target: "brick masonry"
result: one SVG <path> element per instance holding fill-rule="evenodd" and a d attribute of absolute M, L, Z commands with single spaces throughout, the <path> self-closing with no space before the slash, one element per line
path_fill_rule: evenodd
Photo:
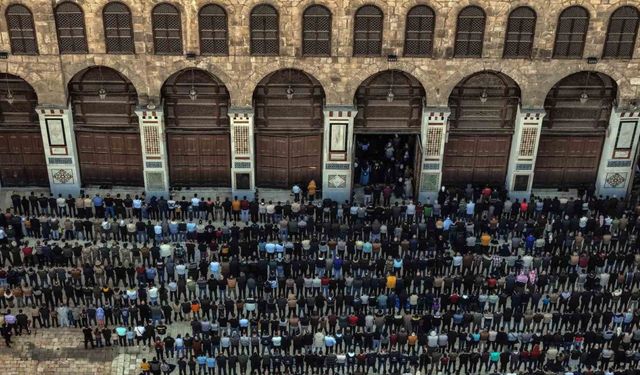
<path fill-rule="evenodd" d="M 132 81 L 143 105 L 150 98 L 158 100 L 163 81 L 179 69 L 196 66 L 208 70 L 220 78 L 229 89 L 233 106 L 250 107 L 253 90 L 262 77 L 279 68 L 294 67 L 310 73 L 322 83 L 329 104 L 352 104 L 355 90 L 367 76 L 390 67 L 403 70 L 415 76 L 426 89 L 428 106 L 446 106 L 449 93 L 462 78 L 483 68 L 501 71 L 515 80 L 521 87 L 523 107 L 541 108 L 548 90 L 564 76 L 585 69 L 594 69 L 609 75 L 618 83 L 620 103 L 637 97 L 637 86 L 630 83 L 640 80 L 640 60 L 604 60 L 595 65 L 587 65 L 586 56 L 600 57 L 610 14 L 620 6 L 638 4 L 627 0 L 558 0 L 460 0 L 403 1 L 399 0 L 232 0 L 223 2 L 229 18 L 229 57 L 200 57 L 190 62 L 182 56 L 153 56 L 150 11 L 160 0 L 122 0 L 132 10 L 136 55 L 106 55 L 101 10 L 108 0 L 75 0 L 84 10 L 90 54 L 58 56 L 52 0 L 18 0 L 30 8 L 34 14 L 40 56 L 10 56 L 5 67 L 0 62 L 0 68 L 25 79 L 35 88 L 41 105 L 66 105 L 66 85 L 76 72 L 93 65 L 105 65 L 120 71 Z M 590 12 L 590 23 L 583 60 L 551 60 L 557 19 L 562 9 L 575 4 L 584 6 Z M 353 15 L 360 5 L 373 3 L 384 11 L 383 55 L 394 53 L 400 56 L 397 62 L 388 63 L 386 57 L 352 57 Z M 533 58 L 529 60 L 507 60 L 501 59 L 507 18 L 511 10 L 520 5 L 529 5 L 538 13 Z M 320 58 L 300 57 L 302 13 L 307 6 L 316 3 L 327 6 L 333 13 L 332 56 Z M 412 6 L 424 3 L 430 5 L 436 12 L 436 25 L 433 58 L 403 58 L 402 53 L 406 13 Z M 252 7 L 263 2 L 270 3 L 278 9 L 280 18 L 280 57 L 249 57 L 249 15 Z M 487 14 L 483 59 L 452 59 L 457 13 L 468 4 L 480 5 Z M 209 0 L 175 0 L 182 16 L 184 52 L 198 52 L 197 10 Z M 7 22 L 0 22 L 0 50 L 10 51 Z M 17 1 L 1 0 L 0 10 L 4 15 L 7 5 Z"/>

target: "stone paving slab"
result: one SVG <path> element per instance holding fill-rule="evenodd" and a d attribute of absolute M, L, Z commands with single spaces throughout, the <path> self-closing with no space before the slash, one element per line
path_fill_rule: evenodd
<path fill-rule="evenodd" d="M 139 364 L 143 358 L 151 359 L 155 355 L 155 351 L 147 347 L 122 347 L 116 346 L 91 349 L 84 349 L 82 329 L 77 328 L 51 328 L 32 331 L 32 335 L 12 336 L 13 345 L 10 349 L 6 347 L 4 340 L 0 340 L 0 375 L 94 375 L 139 375 Z M 170 326 L 168 332 L 174 336 L 178 334 L 184 334 L 191 331 L 188 323 L 180 322 Z"/>

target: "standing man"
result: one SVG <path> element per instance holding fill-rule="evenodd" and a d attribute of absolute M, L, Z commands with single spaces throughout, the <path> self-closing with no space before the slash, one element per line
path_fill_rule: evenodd
<path fill-rule="evenodd" d="M 83 329 L 84 341 L 84 345 L 85 349 L 88 349 L 88 344 L 90 344 L 92 349 L 95 347 L 94 342 L 93 335 L 93 331 L 90 327 L 86 326 Z"/>
<path fill-rule="evenodd" d="M 299 201 L 301 190 L 301 188 L 297 185 L 299 184 L 294 184 L 292 188 L 292 192 L 294 196 L 294 201 Z"/>
<path fill-rule="evenodd" d="M 0 329 L 0 332 L 3 337 L 5 341 L 6 346 L 10 348 L 12 343 L 11 338 L 12 335 L 10 327 L 5 323 L 4 323 Z"/>

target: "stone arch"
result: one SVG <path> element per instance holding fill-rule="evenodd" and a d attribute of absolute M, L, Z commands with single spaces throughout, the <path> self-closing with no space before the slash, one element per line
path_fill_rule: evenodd
<path fill-rule="evenodd" d="M 80 120 L 81 126 L 90 126 L 107 127 L 112 126 L 134 128 L 138 128 L 138 118 L 134 111 L 138 101 L 138 95 L 136 87 L 128 77 L 116 69 L 101 65 L 94 65 L 82 69 L 72 76 L 68 83 L 69 101 L 74 109 L 74 122 Z M 100 103 L 96 106 L 95 96 L 99 96 L 101 100 L 113 96 L 120 100 Z M 128 119 L 123 119 L 118 111 L 122 111 L 128 115 Z M 111 118 L 109 114 L 115 115 Z"/>
<path fill-rule="evenodd" d="M 586 65 L 581 64 L 578 66 L 568 63 L 561 66 L 557 66 L 547 76 L 539 80 L 539 85 L 530 85 L 528 92 L 529 96 L 527 103 L 536 108 L 542 108 L 546 97 L 548 93 L 554 85 L 566 76 L 583 71 L 590 70 L 608 75 L 617 83 L 617 97 L 619 102 L 626 99 L 635 99 L 636 93 L 628 78 L 622 73 L 613 68 L 610 65 L 604 64 L 595 65 L 593 69 L 587 69 Z"/>
<path fill-rule="evenodd" d="M 274 70 L 262 78 L 254 88 L 252 96 L 252 106 L 255 111 L 254 122 L 257 128 L 282 128 L 291 131 L 301 130 L 301 128 L 323 128 L 323 108 L 326 95 L 321 83 L 314 76 L 303 70 L 292 68 Z M 277 106 L 291 108 L 289 119 L 299 118 L 302 122 L 296 126 L 286 121 L 270 121 L 268 107 L 273 97 L 283 95 L 285 91 L 290 104 L 285 104 L 278 102 Z M 308 114 L 308 105 L 312 105 L 312 112 Z M 297 97 L 301 99 L 299 104 L 295 105 Z M 310 121 L 305 124 L 305 119 Z M 299 109 L 296 114 L 296 108 Z M 307 108 L 303 108 L 305 104 Z"/>
<path fill-rule="evenodd" d="M 466 76 L 456 84 L 448 99 L 448 105 L 451 111 L 449 119 L 452 130 L 465 131 L 472 129 L 479 131 L 489 130 L 494 131 L 514 131 L 517 109 L 521 96 L 521 90 L 517 82 L 502 72 L 491 70 L 484 70 L 475 72 Z M 498 112 L 491 110 L 479 116 L 475 115 L 476 112 L 482 112 L 491 107 L 500 108 Z M 464 107 L 472 109 L 470 114 L 465 114 Z"/>
<path fill-rule="evenodd" d="M 165 126 L 177 128 L 228 128 L 229 120 L 227 114 L 230 101 L 229 93 L 224 82 L 215 75 L 204 69 L 193 67 L 183 69 L 175 72 L 164 81 L 161 90 L 161 99 L 164 106 Z"/>
<path fill-rule="evenodd" d="M 529 82 L 525 72 L 520 72 L 517 68 L 507 67 L 502 64 L 500 60 L 492 62 L 483 63 L 483 70 L 492 71 L 505 75 L 514 81 L 520 89 L 521 95 L 521 101 L 524 101 L 526 90 Z M 466 77 L 470 76 L 479 71 L 477 66 L 466 65 L 463 69 L 456 70 L 453 74 L 448 77 L 438 79 L 441 81 L 440 88 L 440 103 L 447 103 L 448 99 L 455 87 L 460 82 Z"/>
<path fill-rule="evenodd" d="M 147 72 L 136 70 L 136 66 L 140 63 L 138 57 L 131 55 L 122 55 L 119 61 L 108 58 L 109 56 L 102 58 L 96 58 L 92 61 L 86 60 L 73 64 L 65 64 L 63 67 L 63 80 L 65 93 L 68 97 L 68 85 L 75 75 L 86 69 L 97 66 L 101 66 L 115 70 L 131 82 L 135 88 L 138 96 L 139 102 L 145 102 L 147 95 L 148 84 L 147 83 Z M 129 61 L 128 63 L 123 61 L 125 59 Z"/>
<path fill-rule="evenodd" d="M 5 126 L 16 126 L 20 127 L 25 126 L 31 128 L 39 128 L 39 122 L 36 110 L 38 103 L 38 95 L 33 86 L 20 76 L 9 73 L 0 73 L 0 125 Z"/>
<path fill-rule="evenodd" d="M 359 84 L 354 96 L 354 105 L 359 109 L 353 124 L 356 129 L 369 129 L 374 131 L 383 132 L 399 129 L 411 132 L 420 132 L 422 121 L 422 113 L 426 97 L 424 86 L 415 76 L 402 70 L 394 69 L 385 69 L 367 77 Z"/>
<path fill-rule="evenodd" d="M 545 97 L 544 106 L 548 113 L 544 120 L 546 125 L 559 123 L 572 130 L 578 130 L 582 128 L 590 130 L 595 129 L 605 129 L 609 124 L 610 113 L 618 97 L 618 86 L 616 82 L 610 75 L 594 70 L 580 70 L 580 71 L 567 75 L 556 81 Z M 563 123 L 563 120 L 570 119 L 581 118 L 585 120 L 579 124 L 571 122 Z M 556 102 L 565 103 L 560 107 L 561 111 L 556 111 Z M 592 119 L 594 124 L 589 123 Z"/>
<path fill-rule="evenodd" d="M 260 64 L 252 69 L 250 75 L 241 77 L 234 77 L 232 84 L 237 94 L 233 94 L 234 90 L 232 90 L 231 97 L 233 106 L 244 107 L 248 107 L 252 105 L 252 99 L 253 93 L 261 80 L 274 71 L 285 69 L 294 69 L 303 71 L 318 81 L 323 89 L 326 103 L 335 104 L 340 104 L 341 97 L 338 91 L 339 87 L 331 81 L 331 76 L 327 75 L 326 70 L 322 69 L 321 65 L 311 61 L 307 62 L 297 59 L 293 61 L 283 59 L 279 59 L 270 65 Z M 332 58 L 322 58 L 322 62 L 330 62 Z"/>
<path fill-rule="evenodd" d="M 5 73 L 20 77 L 30 85 L 34 90 L 38 98 L 38 105 L 49 105 L 66 106 L 66 91 L 63 87 L 63 83 L 58 76 L 52 73 L 40 73 L 45 69 L 47 64 L 42 64 L 35 70 L 33 65 L 21 64 L 13 64 L 9 63 L 5 69 Z M 51 68 L 51 72 L 55 71 L 55 68 Z"/>
<path fill-rule="evenodd" d="M 238 84 L 232 85 L 237 77 L 230 75 L 217 64 L 211 61 L 211 59 L 199 60 L 195 62 L 186 60 L 181 56 L 167 56 L 163 63 L 148 67 L 144 77 L 146 80 L 143 86 L 144 90 L 138 87 L 135 80 L 132 80 L 138 89 L 141 104 L 146 104 L 148 100 L 153 100 L 157 105 L 160 99 L 162 86 L 168 77 L 178 71 L 190 68 L 195 68 L 205 70 L 217 77 L 224 82 L 232 97 L 237 96 L 233 93 L 237 91 Z"/>
<path fill-rule="evenodd" d="M 419 81 L 422 86 L 425 90 L 425 96 L 428 104 L 435 97 L 432 87 L 439 87 L 433 83 L 443 79 L 436 73 L 437 67 L 430 68 L 419 64 L 415 59 L 404 58 L 390 64 L 385 61 L 377 60 L 364 66 L 360 67 L 358 76 L 349 79 L 340 83 L 341 95 L 340 102 L 335 103 L 327 101 L 332 104 L 339 104 L 352 105 L 352 98 L 354 98 L 359 87 L 363 80 L 361 77 L 369 77 L 386 70 L 395 70 L 404 72 L 412 76 Z"/>

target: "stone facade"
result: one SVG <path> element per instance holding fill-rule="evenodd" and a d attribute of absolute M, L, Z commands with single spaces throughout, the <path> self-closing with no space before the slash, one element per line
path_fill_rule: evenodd
<path fill-rule="evenodd" d="M 183 52 L 196 54 L 195 59 L 154 54 L 151 11 L 161 0 L 121 0 L 131 9 L 135 44 L 135 54 L 106 54 L 102 10 L 108 0 L 70 0 L 81 6 L 84 13 L 89 54 L 59 54 L 53 8 L 61 1 L 45 0 L 0 0 L 0 11 L 4 13 L 8 5 L 21 2 L 33 12 L 39 51 L 38 55 L 8 55 L 5 70 L 24 79 L 35 88 L 40 107 L 68 108 L 67 84 L 76 73 L 88 67 L 99 65 L 110 67 L 120 72 L 132 82 L 138 94 L 140 108 L 161 103 L 161 88 L 166 79 L 181 69 L 196 67 L 206 70 L 217 76 L 228 88 L 232 108 L 251 108 L 254 89 L 263 77 L 280 68 L 293 68 L 303 70 L 317 79 L 325 91 L 327 108 L 353 106 L 355 92 L 363 80 L 378 72 L 389 69 L 402 70 L 416 77 L 426 90 L 426 107 L 447 110 L 449 94 L 464 77 L 484 69 L 497 71 L 509 76 L 519 85 L 521 92 L 521 108 L 536 112 L 542 109 L 547 94 L 555 83 L 570 74 L 586 70 L 594 70 L 607 74 L 616 81 L 618 89 L 617 111 L 629 110 L 631 103 L 636 103 L 640 81 L 640 54 L 637 42 L 633 59 L 600 59 L 611 14 L 622 5 L 638 6 L 637 2 L 625 0 L 558 1 L 554 0 L 475 0 L 432 0 L 428 1 L 414 0 L 230 0 L 222 4 L 228 15 L 229 56 L 199 56 L 198 10 L 209 0 L 177 0 L 169 2 L 178 7 L 181 16 Z M 558 17 L 563 10 L 572 5 L 582 5 L 590 14 L 589 27 L 582 59 L 552 59 Z M 304 9 L 313 4 L 325 5 L 332 13 L 331 57 L 304 57 L 301 52 L 302 35 L 301 22 Z M 262 3 L 272 4 L 279 13 L 280 56 L 250 56 L 249 20 L 252 7 Z M 524 5 L 533 8 L 537 14 L 532 59 L 502 59 L 508 15 L 513 9 Z M 433 56 L 429 58 L 403 56 L 404 35 L 407 12 L 417 4 L 428 4 L 435 12 Z M 354 15 L 359 6 L 373 3 L 384 12 L 382 54 L 378 57 L 353 57 Z M 481 7 L 487 15 L 482 58 L 453 58 L 458 12 L 469 4 Z M 439 177 L 428 168 L 423 171 L 422 191 L 429 191 L 438 185 Z M 7 22 L 0 22 L 0 51 L 11 51 Z M 619 187 L 619 177 L 605 179 L 607 186 Z M 428 121 L 423 121 L 423 142 L 427 139 Z M 597 64 L 588 64 L 587 57 L 597 57 Z M 397 61 L 389 61 L 386 55 L 398 55 Z M 166 167 L 164 180 L 155 184 L 167 184 Z M 603 163 L 607 163 L 609 156 L 603 156 Z M 325 170 L 325 184 L 330 181 Z M 425 143 L 422 148 L 435 147 Z M 514 146 L 520 144 L 516 136 Z M 249 182 L 253 189 L 253 175 Z M 606 173 L 623 173 L 615 170 Z"/>
<path fill-rule="evenodd" d="M 53 11 L 54 0 L 21 0 L 33 11 L 40 55 L 36 56 L 10 56 L 7 66 L 8 72 L 21 77 L 35 87 L 41 104 L 66 105 L 66 85 L 73 75 L 84 68 L 95 65 L 109 66 L 121 72 L 133 82 L 143 104 L 150 98 L 159 98 L 163 81 L 179 69 L 196 66 L 210 71 L 221 79 L 230 91 L 232 106 L 250 107 L 253 89 L 265 75 L 280 68 L 292 67 L 306 71 L 320 81 L 325 91 L 327 104 L 351 105 L 355 91 L 363 79 L 376 72 L 392 67 L 413 74 L 425 87 L 428 106 L 445 106 L 450 92 L 462 78 L 484 68 L 503 72 L 515 80 L 521 88 L 523 107 L 541 108 L 548 90 L 561 78 L 587 68 L 586 59 L 551 60 L 557 19 L 561 11 L 571 5 L 581 5 L 591 12 L 584 57 L 601 57 L 610 14 L 622 5 L 638 5 L 633 1 L 621 0 L 563 1 L 547 0 L 541 1 L 503 0 L 479 1 L 329 0 L 325 1 L 269 0 L 233 0 L 224 3 L 229 23 L 229 57 L 198 57 L 194 60 L 187 60 L 182 56 L 158 56 L 153 54 L 153 38 L 150 15 L 152 9 L 160 0 L 138 1 L 122 0 L 132 11 L 136 54 L 132 55 L 106 54 L 101 10 L 108 0 L 75 0 L 84 10 L 90 54 L 59 55 Z M 436 12 L 436 20 L 433 58 L 402 58 L 406 13 L 415 4 L 428 4 Z M 482 59 L 451 58 L 455 36 L 457 13 L 470 3 L 482 7 L 488 15 Z M 353 14 L 362 4 L 375 4 L 384 11 L 383 57 L 352 57 Z M 301 57 L 301 19 L 304 9 L 311 4 L 323 4 L 332 11 L 332 57 Z M 249 56 L 249 14 L 254 6 L 263 2 L 271 4 L 278 10 L 280 19 L 280 57 Z M 528 5 L 538 13 L 532 60 L 502 59 L 506 22 L 510 11 L 521 5 Z M 640 76 L 640 59 L 628 60 L 602 60 L 590 68 L 606 73 L 615 79 L 618 85 L 620 102 L 635 98 Z M 184 51 L 198 53 L 198 9 L 210 1 L 204 0 L 178 0 L 170 2 L 180 8 Z M 0 50 L 10 51 L 7 23 L 1 22 Z M 387 53 L 400 56 L 397 62 L 387 63 Z M 6 7 L 16 1 L 2 0 L 0 10 L 4 13 Z"/>

